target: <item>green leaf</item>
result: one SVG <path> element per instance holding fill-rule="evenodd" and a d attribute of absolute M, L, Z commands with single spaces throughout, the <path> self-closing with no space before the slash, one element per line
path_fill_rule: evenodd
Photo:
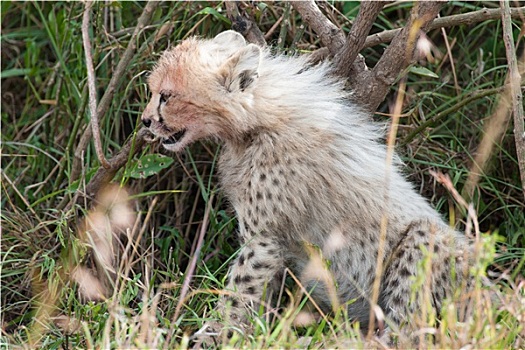
<path fill-rule="evenodd" d="M 14 69 L 9 69 L 1 72 L 0 75 L 0 77 L 1 79 L 8 78 L 16 76 L 24 76 L 30 74 L 32 70 L 29 68 L 12 68 Z"/>
<path fill-rule="evenodd" d="M 149 154 L 142 157 L 135 163 L 126 171 L 126 175 L 133 178 L 145 178 L 158 173 L 163 169 L 167 168 L 173 163 L 173 159 L 169 157 L 159 154 Z"/>
<path fill-rule="evenodd" d="M 420 67 L 412 66 L 414 67 L 410 67 L 409 72 L 419 75 L 427 77 L 435 78 L 439 78 L 439 76 L 435 73 L 424 67 Z"/>
<path fill-rule="evenodd" d="M 217 19 L 227 24 L 230 24 L 230 20 L 228 18 L 221 14 L 215 9 L 210 7 L 206 7 L 197 13 L 199 15 L 203 14 L 204 15 L 211 15 Z"/>

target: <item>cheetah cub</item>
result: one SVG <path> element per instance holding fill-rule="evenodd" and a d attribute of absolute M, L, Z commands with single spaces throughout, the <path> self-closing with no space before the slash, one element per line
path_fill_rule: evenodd
<path fill-rule="evenodd" d="M 190 38 L 163 54 L 148 79 L 152 96 L 141 117 L 143 124 L 163 140 L 162 144 L 167 150 L 178 152 L 199 139 L 214 139 L 224 143 L 218 164 L 222 189 L 236 211 L 242 248 L 230 269 L 226 295 L 218 302 L 217 310 L 237 329 L 249 330 L 249 313 L 258 309 L 264 294 L 279 286 L 285 268 L 289 268 L 311 292 L 312 297 L 322 309 L 331 310 L 334 299 L 329 290 L 334 290 L 339 304 L 348 308 L 348 314 L 366 328 L 369 322 L 370 302 L 380 246 L 382 220 L 386 219 L 382 258 L 383 267 L 378 304 L 390 325 L 408 322 L 410 312 L 421 307 L 422 297 L 413 297 L 413 280 L 425 257 L 431 256 L 430 278 L 431 304 L 437 310 L 460 283 L 461 272 L 468 268 L 465 253 L 470 246 L 465 237 L 447 227 L 438 214 L 413 188 L 402 175 L 397 165 L 386 166 L 387 148 L 380 142 L 381 132 L 368 115 L 350 102 L 341 82 L 331 77 L 329 63 L 309 67 L 306 58 L 275 55 L 253 44 L 247 44 L 241 35 L 227 30 L 210 40 Z M 306 270 L 314 246 L 326 261 L 334 285 L 328 286 Z M 207 328 L 208 334 L 219 335 L 225 328 L 225 321 L 212 323 Z"/>

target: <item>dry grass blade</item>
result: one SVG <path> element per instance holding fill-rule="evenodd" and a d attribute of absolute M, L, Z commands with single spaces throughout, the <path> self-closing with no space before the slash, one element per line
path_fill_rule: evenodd
<path fill-rule="evenodd" d="M 479 144 L 472 164 L 469 170 L 469 174 L 461 193 L 465 200 L 469 201 L 473 199 L 475 190 L 479 182 L 481 175 L 485 173 L 487 167 L 495 148 L 500 142 L 506 130 L 510 115 L 509 106 L 509 100 L 510 96 L 509 87 L 507 84 L 504 91 L 500 96 L 495 110 L 489 118 L 488 122 L 484 124 L 483 133 L 483 138 Z"/>
<path fill-rule="evenodd" d="M 370 308 L 367 340 L 371 339 L 373 335 L 376 313 L 374 308 L 377 304 L 379 297 L 381 279 L 383 272 L 383 266 L 385 250 L 386 238 L 388 222 L 386 214 L 382 214 L 381 221 L 379 243 L 376 261 L 376 267 L 374 280 L 372 288 L 372 294 L 370 302 L 371 308 Z M 387 142 L 386 171 L 385 190 L 383 194 L 383 205 L 387 208 L 389 201 L 388 191 L 390 184 L 390 172 L 392 168 L 394 153 L 395 142 L 405 94 L 406 83 L 404 79 L 403 79 L 400 84 L 388 135 Z M 411 32 L 415 33 L 418 29 Z"/>
<path fill-rule="evenodd" d="M 209 222 L 209 216 L 212 209 L 213 197 L 213 193 L 208 200 L 207 205 L 196 247 L 192 257 L 192 259 L 187 269 L 177 305 L 172 321 L 174 323 L 176 322 L 180 314 L 186 295 L 188 292 L 191 280 L 193 276 L 200 253 Z"/>
<path fill-rule="evenodd" d="M 301 280 L 303 284 L 314 280 L 317 283 L 323 283 L 320 287 L 326 290 L 331 305 L 334 312 L 339 309 L 340 303 L 337 293 L 336 286 L 336 281 L 332 273 L 329 269 L 326 262 L 320 252 L 314 247 L 307 244 L 305 247 L 309 257 L 308 262 L 304 268 L 301 275 Z"/>
<path fill-rule="evenodd" d="M 449 176 L 440 172 L 430 171 L 430 174 L 435 177 L 438 182 L 445 186 L 445 187 L 453 196 L 457 203 L 458 203 L 467 211 L 468 219 L 465 231 L 468 236 L 471 236 L 472 224 L 474 225 L 475 231 L 475 236 L 478 240 L 480 232 L 479 229 L 479 225 L 476 212 L 474 207 L 471 202 L 470 205 L 459 193 L 455 188 Z"/>

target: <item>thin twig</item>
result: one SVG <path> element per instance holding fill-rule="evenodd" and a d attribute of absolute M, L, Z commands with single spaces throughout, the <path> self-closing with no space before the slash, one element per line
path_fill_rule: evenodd
<path fill-rule="evenodd" d="M 512 32 L 511 15 L 511 10 L 507 1 L 502 1 L 500 4 L 502 12 L 502 19 L 503 37 L 505 45 L 507 58 L 509 69 L 510 91 L 513 117 L 514 117 L 514 132 L 518 164 L 520 172 L 523 194 L 525 198 L 525 138 L 524 119 L 523 98 L 520 86 L 522 81 L 520 72 L 518 66 L 514 41 Z"/>
<path fill-rule="evenodd" d="M 477 11 L 437 18 L 431 23 L 428 30 L 431 30 L 462 25 L 470 25 L 487 20 L 492 20 L 499 19 L 502 14 L 502 9 L 483 9 Z M 389 42 L 403 29 L 399 28 L 397 29 L 389 30 L 368 36 L 362 48 L 366 48 Z M 515 7 L 510 10 L 511 17 L 514 19 L 523 16 L 525 11 L 525 7 Z"/>
<path fill-rule="evenodd" d="M 86 195 L 91 198 L 106 184 L 111 181 L 118 171 L 121 168 L 128 162 L 129 158 L 141 150 L 146 141 L 145 136 L 150 134 L 149 129 L 142 128 L 137 133 L 135 137 L 131 137 L 122 147 L 118 153 L 111 159 L 110 163 L 111 167 L 109 169 L 103 168 L 99 168 L 86 187 Z"/>
<path fill-rule="evenodd" d="M 279 18 L 266 33 L 265 35 L 264 33 L 264 38 L 266 41 L 270 40 L 272 36 L 275 31 L 279 26 L 282 20 L 283 20 L 283 16 L 280 16 Z"/>
<path fill-rule="evenodd" d="M 454 60 L 451 49 L 451 46 L 449 42 L 447 33 L 445 28 L 441 28 L 441 30 L 445 45 L 447 50 L 447 54 L 449 58 L 450 63 L 454 81 L 454 85 L 456 90 L 456 95 L 460 96 L 461 92 L 461 89 L 458 82 Z"/>
<path fill-rule="evenodd" d="M 148 1 L 141 15 L 138 20 L 132 36 L 126 49 L 121 59 L 112 75 L 112 77 L 98 106 L 97 113 L 100 121 L 103 118 L 108 109 L 122 77 L 128 69 L 131 60 L 136 49 L 136 44 L 138 36 L 149 22 L 150 21 L 155 10 L 160 2 L 158 1 Z M 81 141 L 77 147 L 74 154 L 75 156 L 73 160 L 72 170 L 81 168 L 80 164 L 82 160 L 82 156 L 92 135 L 92 128 L 86 128 L 81 138 Z M 77 180 L 77 178 L 72 178 L 71 182 Z M 76 176 L 80 175 L 77 171 Z"/>
<path fill-rule="evenodd" d="M 91 50 L 92 50 L 88 31 L 89 29 L 90 14 L 93 2 L 88 0 L 85 4 L 81 29 L 87 69 L 87 78 L 89 94 L 89 106 L 91 118 L 92 133 L 94 138 L 95 150 L 98 158 L 103 167 L 107 169 L 110 168 L 110 165 L 105 157 L 102 147 L 100 136 L 99 119 L 98 121 L 95 75 Z"/>
<path fill-rule="evenodd" d="M 133 156 L 141 150 L 146 141 L 146 136 L 151 134 L 147 128 L 142 128 L 121 147 L 120 151 L 110 160 L 110 168 L 99 167 L 97 171 L 86 186 L 86 189 L 82 195 L 79 190 L 76 194 L 81 194 L 73 200 L 70 200 L 66 195 L 56 208 L 63 209 L 69 204 L 67 203 L 75 203 L 81 200 L 94 197 L 100 190 L 104 186 L 109 183 L 120 169 L 128 162 L 129 158 Z"/>

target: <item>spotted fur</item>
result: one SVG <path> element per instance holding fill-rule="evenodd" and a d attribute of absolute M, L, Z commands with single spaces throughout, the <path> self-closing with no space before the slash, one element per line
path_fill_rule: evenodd
<path fill-rule="evenodd" d="M 232 292 L 218 303 L 218 311 L 230 310 L 229 321 L 245 329 L 249 328 L 247 313 L 257 309 L 265 289 L 270 292 L 278 285 L 286 267 L 302 278 L 305 285 L 317 285 L 313 293 L 316 302 L 329 311 L 334 301 L 329 295 L 329 286 L 307 271 L 312 258 L 305 246 L 317 247 L 329 266 L 339 305 L 355 299 L 348 307 L 349 315 L 364 325 L 368 325 L 370 297 L 377 264 L 382 218 L 387 224 L 379 305 L 388 318 L 397 323 L 406 322 L 408 313 L 422 305 L 420 298 L 411 298 L 411 285 L 424 257 L 431 253 L 430 284 L 433 305 L 437 310 L 458 284 L 452 279 L 453 271 L 464 271 L 466 267 L 464 256 L 469 249 L 469 243 L 462 235 L 448 228 L 433 208 L 413 188 L 402 175 L 398 160 L 388 167 L 386 148 L 381 141 L 381 131 L 360 108 L 350 102 L 341 82 L 331 76 L 329 63 L 309 67 L 305 58 L 276 55 L 244 41 L 239 34 L 229 31 L 209 40 L 190 38 L 164 54 L 149 77 L 152 98 L 141 117 L 155 134 L 166 139 L 165 148 L 178 152 L 196 140 L 210 138 L 224 143 L 219 163 L 221 187 L 236 211 L 242 248 L 231 267 L 227 291 Z M 221 332 L 221 322 L 210 324 L 210 331 Z"/>

